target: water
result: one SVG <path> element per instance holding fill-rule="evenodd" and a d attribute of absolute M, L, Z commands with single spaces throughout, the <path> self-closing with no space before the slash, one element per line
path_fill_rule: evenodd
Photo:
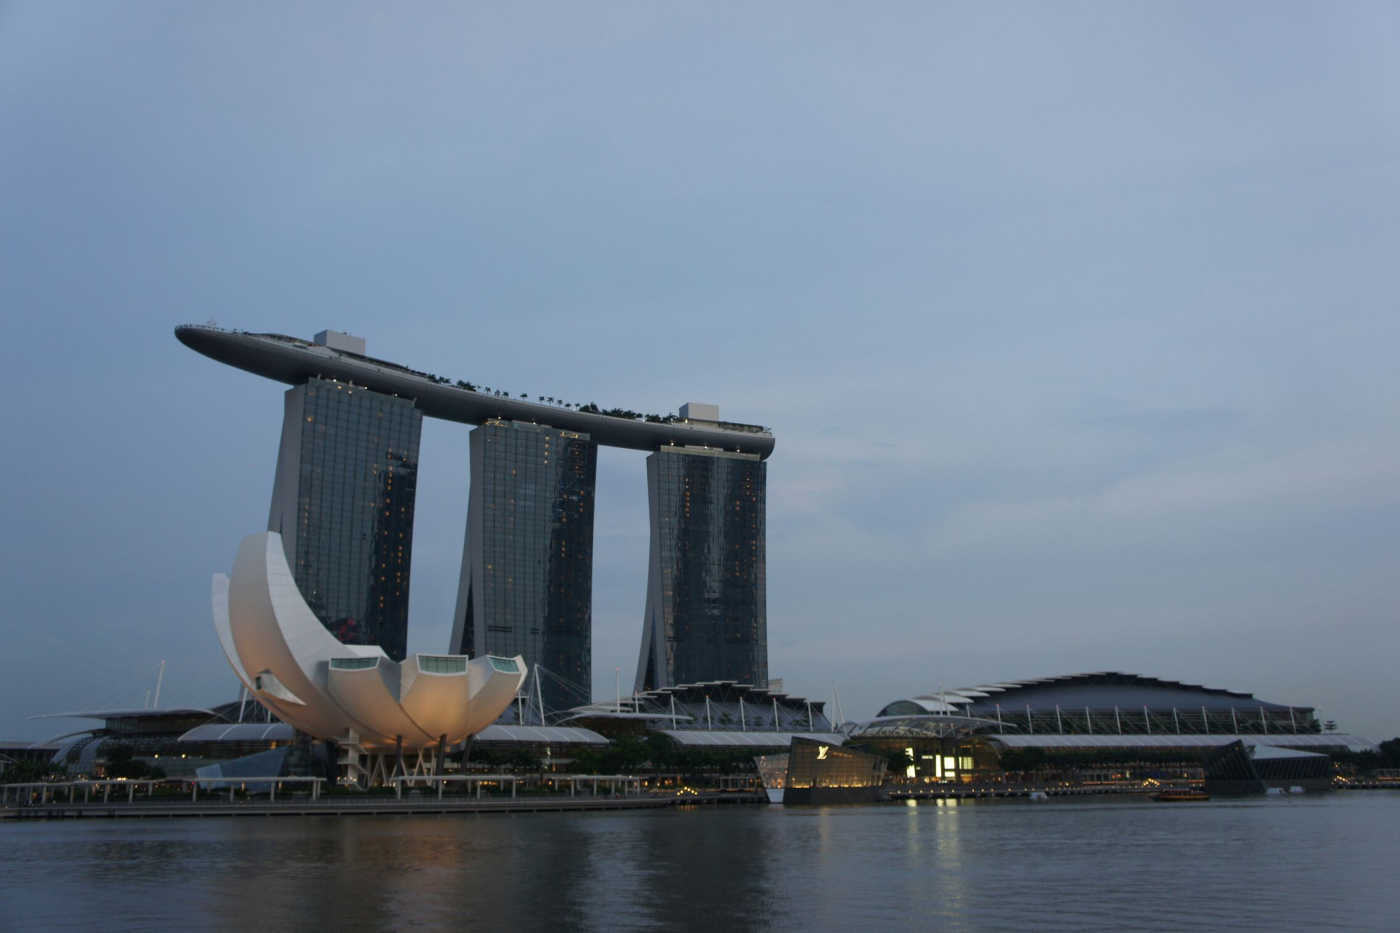
<path fill-rule="evenodd" d="M 1351 792 L 1286 799 L 1167 804 L 1118 799 L 1007 801 L 809 809 L 741 806 L 665 811 L 483 816 L 150 820 L 0 824 L 0 930 L 204 931 L 544 930 L 811 931 L 1045 931 L 1400 930 L 1400 792 Z"/>

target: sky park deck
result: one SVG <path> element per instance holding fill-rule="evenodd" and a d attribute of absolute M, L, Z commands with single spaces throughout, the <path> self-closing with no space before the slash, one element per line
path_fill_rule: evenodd
<path fill-rule="evenodd" d="M 651 451 L 667 446 L 700 447 L 754 454 L 765 460 L 774 450 L 775 441 L 770 429 L 755 425 L 631 413 L 620 409 L 600 410 L 591 404 L 575 407 L 490 392 L 469 382 L 452 380 L 360 354 L 284 335 L 230 331 L 210 325 L 185 325 L 175 328 L 175 336 L 189 348 L 228 365 L 290 385 L 316 377 L 338 380 L 381 393 L 412 399 L 425 415 L 444 420 L 476 425 L 496 420 L 539 423 L 565 430 L 588 434 L 593 441 L 606 446 Z"/>

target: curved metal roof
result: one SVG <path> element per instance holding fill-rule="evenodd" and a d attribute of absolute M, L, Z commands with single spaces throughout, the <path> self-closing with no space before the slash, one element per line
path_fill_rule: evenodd
<path fill-rule="evenodd" d="M 563 745 L 568 744 L 605 745 L 608 741 L 605 737 L 591 730 L 578 727 L 555 727 L 503 725 L 490 725 L 476 735 L 475 740 L 486 742 L 508 742 L 532 744 L 548 744 Z"/>
<path fill-rule="evenodd" d="M 764 748 L 789 747 L 794 736 L 834 745 L 842 745 L 846 740 L 846 736 L 834 733 L 759 732 L 724 732 L 689 730 L 659 730 L 660 733 L 679 745 L 693 747 Z"/>
<path fill-rule="evenodd" d="M 635 695 L 636 702 L 644 703 L 650 700 L 664 702 L 673 696 L 683 702 L 702 702 L 707 696 L 718 702 L 735 702 L 742 696 L 752 705 L 767 703 L 777 700 L 779 704 L 794 708 L 810 705 L 816 711 L 824 710 L 825 700 L 811 700 L 779 690 L 775 691 L 732 680 L 715 680 L 673 685 L 641 692 Z M 627 702 L 629 698 L 623 697 L 623 703 Z"/>
<path fill-rule="evenodd" d="M 77 718 L 105 720 L 131 718 L 165 718 L 184 717 L 196 715 L 217 716 L 212 710 L 197 708 L 135 708 L 133 709 L 119 709 L 65 712 L 46 714 L 29 717 L 30 720 Z"/>
<path fill-rule="evenodd" d="M 895 703 L 914 703 L 931 711 L 954 711 L 965 714 L 990 714 L 998 707 L 1006 711 L 1029 705 L 1034 710 L 1050 711 L 1058 705 L 1064 709 L 1080 708 L 1109 709 L 1116 705 L 1124 709 L 1148 707 L 1156 709 L 1180 708 L 1184 710 L 1204 706 L 1214 709 L 1289 709 L 1286 705 L 1257 699 L 1250 693 L 1209 687 L 1134 673 L 1101 671 L 1029 679 L 945 690 Z M 1294 710 L 1309 711 L 1312 707 L 1294 706 Z"/>
<path fill-rule="evenodd" d="M 1099 671 L 1019 680 L 996 684 L 1005 694 L 1030 688 L 1057 685 L 1111 686 L 1124 685 L 1149 685 L 1183 689 L 1191 691 L 1249 699 L 1253 699 L 1253 694 L 1210 687 L 1146 675 L 1112 671 Z M 973 687 L 947 691 L 964 695 L 972 695 L 970 691 L 986 690 L 986 687 Z"/>
<path fill-rule="evenodd" d="M 852 738 L 946 738 L 966 735 L 999 725 L 996 721 L 975 717 L 937 713 L 930 715 L 902 715 L 884 716 L 871 720 L 849 724 L 845 728 Z"/>
<path fill-rule="evenodd" d="M 1303 749 L 1344 749 L 1354 752 L 1377 751 L 1379 746 L 1364 737 L 1348 734 L 1333 733 L 1329 734 L 1236 735 L 1216 734 L 1177 734 L 1155 735 L 1138 734 L 1014 735 L 986 734 L 977 736 L 1010 748 L 1196 748 L 1224 746 L 1240 740 L 1249 745 Z"/>
<path fill-rule="evenodd" d="M 294 729 L 290 726 L 280 722 L 272 723 L 209 723 L 190 730 L 179 737 L 178 742 L 226 742 L 291 741 L 294 736 Z"/>
<path fill-rule="evenodd" d="M 651 451 L 666 446 L 703 447 L 754 454 L 765 460 L 774 450 L 774 437 L 766 429 L 753 425 L 699 422 L 655 423 L 581 411 L 460 388 L 390 362 L 352 354 L 281 335 L 240 333 L 203 325 L 183 325 L 174 329 L 177 339 L 191 349 L 225 364 L 285 383 L 296 384 L 314 377 L 340 380 L 383 393 L 414 399 L 417 407 L 429 417 L 471 424 L 499 420 L 539 423 L 586 434 L 602 445 Z"/>
<path fill-rule="evenodd" d="M 895 701 L 885 706 L 879 715 L 881 719 L 899 715 L 919 715 L 919 711 L 932 714 L 949 714 L 956 715 L 961 713 L 961 708 L 950 701 L 946 702 L 936 697 L 920 696 L 909 700 Z"/>

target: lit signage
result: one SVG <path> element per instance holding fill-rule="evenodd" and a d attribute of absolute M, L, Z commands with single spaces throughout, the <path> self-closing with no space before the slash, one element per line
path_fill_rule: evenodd
<path fill-rule="evenodd" d="M 818 760 L 823 760 L 827 758 L 827 754 L 829 750 L 829 746 L 818 746 L 818 754 L 817 756 Z"/>

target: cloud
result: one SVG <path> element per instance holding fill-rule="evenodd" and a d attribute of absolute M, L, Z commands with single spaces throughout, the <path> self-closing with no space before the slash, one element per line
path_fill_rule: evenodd
<path fill-rule="evenodd" d="M 169 657 L 166 687 L 178 702 L 221 702 L 234 693 L 208 624 L 207 578 L 265 518 L 281 410 L 279 387 L 190 355 L 169 332 L 187 320 L 305 335 L 329 326 L 366 335 L 372 354 L 488 385 L 651 411 L 701 399 L 777 432 L 769 468 L 769 594 L 773 668 L 793 689 L 823 695 L 838 678 L 848 712 L 871 713 L 897 695 L 954 683 L 1120 667 L 1321 704 L 1356 732 L 1391 733 L 1400 710 L 1384 688 L 1394 619 L 1400 407 L 1398 285 L 1400 19 L 1389 5 L 1073 9 L 847 8 L 776 3 L 713 11 L 597 5 L 539 10 L 426 4 L 392 16 L 366 8 L 340 16 L 289 8 L 7 5 L 0 17 L 0 247 L 7 261 L 0 426 L 14 443 L 0 554 L 4 646 L 22 671 L 0 687 L 12 737 L 32 732 L 21 717 L 65 707 L 75 686 Z M 603 452 L 595 549 L 595 681 L 634 663 L 645 583 L 646 509 L 641 454 Z M 412 597 L 414 646 L 444 638 L 460 565 L 466 484 L 465 429 L 433 424 L 425 431 Z M 22 673 L 61 644 L 71 682 Z"/>

